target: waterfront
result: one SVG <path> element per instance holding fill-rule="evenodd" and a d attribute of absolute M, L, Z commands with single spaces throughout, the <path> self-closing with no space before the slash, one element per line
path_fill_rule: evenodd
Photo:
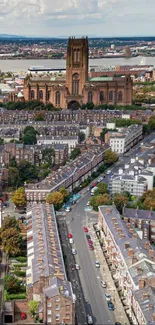
<path fill-rule="evenodd" d="M 11 71 L 14 72 L 25 72 L 31 66 L 42 66 L 48 68 L 65 68 L 66 62 L 66 60 L 58 59 L 60 60 L 50 60 L 52 59 L 46 60 L 42 60 L 38 59 L 40 60 L 0 60 L 0 70 L 3 72 Z M 142 64 L 142 60 L 144 65 L 145 64 L 150 65 L 155 65 L 155 57 L 150 57 L 142 58 L 140 55 L 139 57 L 130 58 L 130 59 L 118 58 L 114 58 L 90 59 L 89 62 L 89 66 L 114 66 L 119 65 L 136 65 Z"/>

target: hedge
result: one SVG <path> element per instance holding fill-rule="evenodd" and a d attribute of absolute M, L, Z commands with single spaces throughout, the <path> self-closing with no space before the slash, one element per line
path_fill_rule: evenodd
<path fill-rule="evenodd" d="M 27 262 L 27 257 L 21 256 L 17 257 L 16 256 L 16 260 L 21 263 L 23 263 Z"/>
<path fill-rule="evenodd" d="M 23 271 L 19 270 L 15 270 L 14 273 L 16 276 L 22 277 L 26 277 L 26 271 L 22 270 Z"/>
<path fill-rule="evenodd" d="M 14 266 L 13 267 L 17 268 L 17 267 L 21 268 L 22 267 L 27 267 L 27 263 L 19 263 L 21 264 L 17 263 L 12 265 Z"/>
<path fill-rule="evenodd" d="M 9 301 L 7 300 L 21 299 L 26 299 L 27 296 L 26 293 L 22 293 L 12 294 L 8 294 L 6 291 L 5 294 L 5 302 L 6 300 Z"/>

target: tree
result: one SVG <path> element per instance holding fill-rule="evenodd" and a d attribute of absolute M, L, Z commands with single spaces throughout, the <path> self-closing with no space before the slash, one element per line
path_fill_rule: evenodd
<path fill-rule="evenodd" d="M 9 216 L 5 217 L 5 218 L 1 228 L 1 232 L 5 231 L 6 229 L 15 228 L 18 230 L 20 230 L 18 223 L 15 217 L 10 217 Z"/>
<path fill-rule="evenodd" d="M 74 148 L 71 153 L 70 158 L 71 159 L 73 159 L 74 160 L 77 156 L 81 154 L 81 152 L 80 148 Z"/>
<path fill-rule="evenodd" d="M 110 165 L 114 163 L 118 160 L 118 158 L 117 154 L 113 152 L 110 150 L 106 150 L 104 154 L 104 162 L 108 165 Z"/>
<path fill-rule="evenodd" d="M 144 135 L 149 134 L 150 134 L 151 130 L 151 128 L 148 124 L 144 124 L 143 127 L 143 133 Z"/>
<path fill-rule="evenodd" d="M 17 189 L 14 193 L 12 197 L 12 201 L 15 205 L 19 207 L 20 206 L 24 206 L 26 203 L 25 192 L 23 187 L 21 187 Z"/>
<path fill-rule="evenodd" d="M 8 185 L 11 186 L 15 187 L 16 186 L 18 187 L 20 185 L 20 181 L 19 172 L 17 168 L 15 167 L 9 167 L 8 172 Z"/>
<path fill-rule="evenodd" d="M 57 208 L 63 203 L 64 199 L 64 195 L 61 193 L 57 191 L 52 193 L 51 193 L 47 196 L 46 201 L 47 203 L 52 204 L 53 204 L 55 208 Z"/>
<path fill-rule="evenodd" d="M 3 145 L 4 143 L 4 139 L 0 138 L 0 145 Z"/>
<path fill-rule="evenodd" d="M 85 140 L 85 133 L 83 132 L 79 132 L 79 138 L 80 142 L 86 141 Z"/>
<path fill-rule="evenodd" d="M 17 163 L 15 157 L 13 156 L 10 160 L 9 166 L 12 167 L 17 167 Z"/>
<path fill-rule="evenodd" d="M 107 128 L 103 128 L 101 134 L 100 132 L 100 137 L 102 141 L 105 141 L 105 135 L 108 131 L 108 129 Z"/>
<path fill-rule="evenodd" d="M 22 183 L 28 180 L 33 180 L 38 179 L 39 175 L 39 168 L 36 166 L 27 161 L 24 160 L 20 162 L 18 166 L 19 174 L 20 179 Z"/>
<path fill-rule="evenodd" d="M 64 198 L 66 198 L 68 194 L 67 190 L 64 188 L 60 188 L 59 192 L 63 195 Z"/>
<path fill-rule="evenodd" d="M 27 145 L 36 144 L 37 142 L 36 134 L 37 136 L 38 132 L 31 126 L 27 126 L 26 128 L 25 126 L 24 133 L 24 134 L 22 138 L 23 143 Z"/>
<path fill-rule="evenodd" d="M 90 199 L 90 204 L 93 208 L 94 210 L 98 210 L 98 206 L 103 205 L 108 205 L 112 203 L 111 200 L 111 199 L 110 195 L 106 194 L 100 194 L 98 195 L 97 195 Z"/>
<path fill-rule="evenodd" d="M 28 304 L 28 307 L 29 305 L 31 315 L 34 316 L 38 311 L 39 306 L 40 302 L 34 300 L 30 300 Z"/>
<path fill-rule="evenodd" d="M 150 118 L 148 122 L 148 126 L 150 127 L 151 131 L 155 130 L 155 116 L 154 116 L 150 117 Z"/>
<path fill-rule="evenodd" d="M 37 121 L 45 121 L 45 112 L 43 111 L 39 111 L 41 112 L 37 112 L 34 117 L 34 120 Z"/>
<path fill-rule="evenodd" d="M 102 182 L 98 184 L 97 187 L 98 189 L 94 192 L 96 193 L 96 191 L 100 194 L 104 194 L 108 192 L 108 187 L 106 183 Z"/>
<path fill-rule="evenodd" d="M 128 197 L 126 195 L 120 194 L 116 194 L 114 197 L 114 202 L 116 207 L 121 214 L 122 212 L 122 210 L 125 205 L 126 205 L 128 201 Z"/>
<path fill-rule="evenodd" d="M 17 293 L 17 292 L 19 289 L 19 282 L 17 278 L 15 278 L 15 276 L 7 274 L 4 279 L 4 287 L 10 295 L 11 294 Z"/>
<path fill-rule="evenodd" d="M 5 251 L 8 256 L 13 255 L 13 256 L 19 254 L 21 250 L 20 248 L 21 244 L 22 238 L 19 231 L 15 228 L 9 228 L 1 232 L 1 237 L 3 250 Z"/>
<path fill-rule="evenodd" d="M 42 155 L 42 161 L 43 163 L 47 163 L 49 167 L 52 167 L 53 163 L 53 158 L 55 153 L 53 148 L 45 148 L 44 150 L 43 148 Z"/>

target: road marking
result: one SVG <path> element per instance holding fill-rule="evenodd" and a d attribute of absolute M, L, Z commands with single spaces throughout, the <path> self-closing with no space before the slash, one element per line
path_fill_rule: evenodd
<path fill-rule="evenodd" d="M 99 275 L 98 277 L 97 275 L 97 279 L 100 279 Z"/>

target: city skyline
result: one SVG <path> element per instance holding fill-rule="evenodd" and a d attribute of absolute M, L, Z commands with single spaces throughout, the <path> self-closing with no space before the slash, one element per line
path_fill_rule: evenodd
<path fill-rule="evenodd" d="M 72 29 L 72 34 L 76 36 L 83 35 L 98 37 L 149 36 L 153 36 L 153 27 L 155 27 L 154 16 L 155 4 L 153 0 L 149 0 L 149 7 L 146 0 L 133 0 L 129 2 L 128 0 L 91 0 L 84 5 L 83 0 L 72 0 L 65 2 L 59 0 L 54 3 L 48 0 L 33 1 L 29 0 L 25 3 L 24 1 L 16 0 L 3 0 L 0 6 L 1 34 L 12 34 L 29 36 L 52 37 L 66 37 L 70 35 Z"/>

